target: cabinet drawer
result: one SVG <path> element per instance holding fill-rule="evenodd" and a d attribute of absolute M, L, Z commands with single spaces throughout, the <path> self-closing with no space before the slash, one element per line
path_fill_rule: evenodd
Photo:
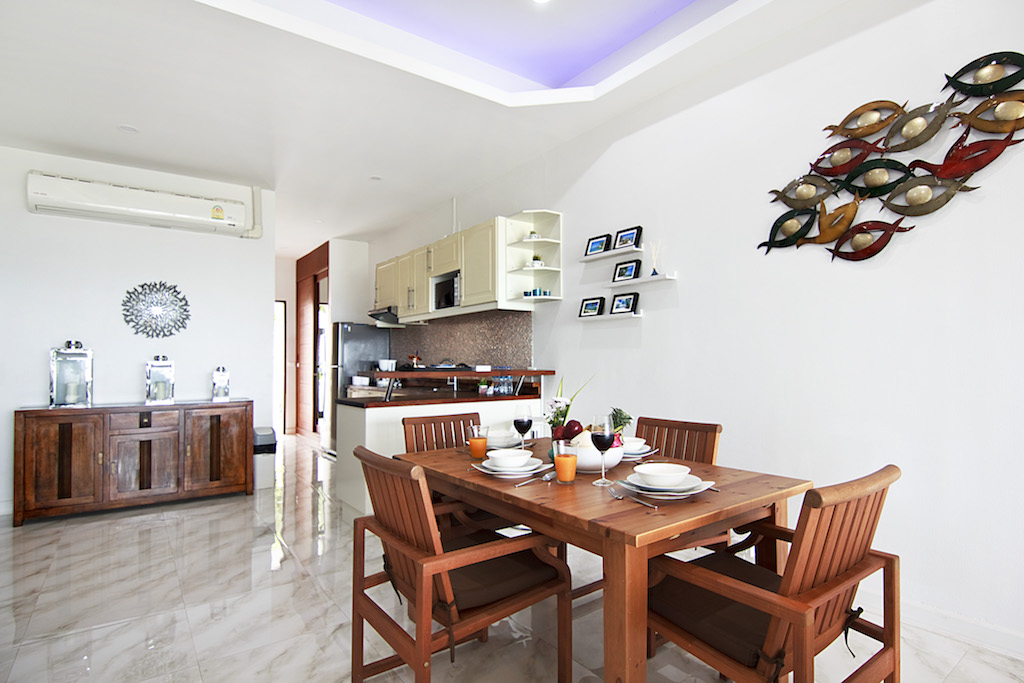
<path fill-rule="evenodd" d="M 140 411 L 111 413 L 109 417 L 109 430 L 113 432 L 143 429 L 152 429 L 177 427 L 179 423 L 179 410 L 141 410 Z"/>

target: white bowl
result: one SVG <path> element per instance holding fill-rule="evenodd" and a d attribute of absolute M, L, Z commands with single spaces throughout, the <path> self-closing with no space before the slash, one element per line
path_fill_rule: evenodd
<path fill-rule="evenodd" d="M 579 446 L 577 449 L 577 470 L 585 472 L 600 472 L 602 467 L 600 451 L 593 447 Z M 606 470 L 614 467 L 621 462 L 624 452 L 622 446 L 610 448 L 604 455 L 604 464 Z"/>
<path fill-rule="evenodd" d="M 623 436 L 622 439 L 624 448 L 627 453 L 633 453 L 642 451 L 646 445 L 646 440 L 638 437 Z"/>
<path fill-rule="evenodd" d="M 671 463 L 645 463 L 634 466 L 634 471 L 648 486 L 660 488 L 672 488 L 681 485 L 685 480 L 690 471 L 689 466 Z"/>
<path fill-rule="evenodd" d="M 522 449 L 496 449 L 486 453 L 492 464 L 495 468 L 503 469 L 520 467 L 526 464 L 533 454 L 530 450 Z"/>

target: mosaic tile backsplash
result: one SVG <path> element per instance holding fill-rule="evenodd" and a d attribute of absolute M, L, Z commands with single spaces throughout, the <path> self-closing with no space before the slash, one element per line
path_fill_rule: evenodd
<path fill-rule="evenodd" d="M 485 364 L 523 368 L 532 366 L 532 312 L 488 311 L 428 321 L 427 325 L 393 329 L 391 333 L 391 353 L 400 365 L 408 363 L 408 356 L 418 353 L 426 365 L 437 364 L 446 359 L 469 365 Z"/>

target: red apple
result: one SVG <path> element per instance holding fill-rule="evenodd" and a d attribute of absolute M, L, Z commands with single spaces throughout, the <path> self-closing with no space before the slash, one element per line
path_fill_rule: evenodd
<path fill-rule="evenodd" d="M 565 427 L 561 425 L 556 425 L 551 428 L 552 438 L 554 440 L 563 440 L 564 436 Z"/>
<path fill-rule="evenodd" d="M 563 434 L 563 438 L 570 440 L 574 438 L 583 431 L 583 427 L 580 422 L 574 420 L 570 420 L 565 425 Z"/>

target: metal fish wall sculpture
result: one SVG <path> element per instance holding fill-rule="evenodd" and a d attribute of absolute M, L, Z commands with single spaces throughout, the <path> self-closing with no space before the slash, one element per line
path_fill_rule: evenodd
<path fill-rule="evenodd" d="M 789 182 L 782 190 L 769 190 L 774 199 L 790 208 L 773 222 L 767 241 L 758 244 L 769 253 L 772 249 L 809 244 L 835 244 L 827 249 L 834 260 L 861 261 L 875 256 L 893 242 L 893 235 L 910 231 L 914 226 L 902 226 L 903 216 L 921 216 L 935 212 L 951 201 L 958 193 L 978 189 L 966 184 L 971 177 L 994 162 L 1004 151 L 1024 140 L 1014 138 L 1015 131 L 1024 130 L 1024 90 L 1011 90 L 1024 79 L 1024 53 L 997 51 L 969 62 L 951 76 L 945 75 L 945 87 L 955 90 L 944 100 L 910 108 L 890 100 L 873 100 L 854 109 L 838 124 L 826 126 L 824 131 L 846 138 L 824 150 L 810 165 L 810 173 Z M 945 152 L 941 161 L 910 157 L 905 161 L 893 157 L 922 147 L 944 129 L 947 119 L 965 130 Z M 854 224 L 861 203 L 877 199 L 881 209 L 900 215 L 895 221 L 873 220 Z M 829 211 L 826 202 L 845 192 L 854 197 Z M 956 110 L 977 97 L 969 112 Z M 816 222 L 818 234 L 809 235 Z M 968 142 L 972 132 L 979 138 Z M 873 142 L 864 139 L 880 134 Z"/>

